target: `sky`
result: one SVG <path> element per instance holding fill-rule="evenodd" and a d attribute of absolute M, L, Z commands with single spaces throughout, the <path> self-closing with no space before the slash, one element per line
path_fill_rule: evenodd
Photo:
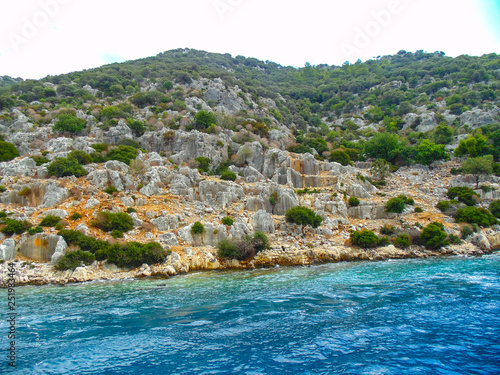
<path fill-rule="evenodd" d="M 243 0 L 185 0 L 181 1 L 161 0 L 0 0 L 0 75 L 33 79 L 98 67 L 105 64 L 147 57 L 172 49 L 187 48 L 251 57 L 297 67 L 322 64 L 341 65 L 345 62 L 365 61 L 378 56 L 394 54 L 401 50 L 412 51 L 423 50 L 428 52 L 441 51 L 453 57 L 463 54 L 478 55 L 500 51 L 500 0 Z"/>

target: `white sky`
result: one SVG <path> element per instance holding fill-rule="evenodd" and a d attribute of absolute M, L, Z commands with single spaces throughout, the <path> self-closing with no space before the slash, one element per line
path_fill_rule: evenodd
<path fill-rule="evenodd" d="M 500 51 L 500 36 L 482 3 L 495 0 L 226 0 L 140 0 L 0 0 L 0 75 L 27 78 L 36 78 L 96 67 L 108 63 L 151 56 L 167 50 L 185 47 L 273 61 L 283 65 L 302 66 L 306 63 L 340 65 L 346 61 L 366 60 L 379 55 L 394 54 L 402 49 L 413 52 L 420 49 L 430 52 L 443 51 L 451 57 L 462 54 L 477 55 Z"/>

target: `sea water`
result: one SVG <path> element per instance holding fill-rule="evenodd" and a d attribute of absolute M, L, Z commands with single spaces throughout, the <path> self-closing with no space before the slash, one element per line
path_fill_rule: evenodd
<path fill-rule="evenodd" d="M 500 374 L 500 254 L 474 258 L 456 258 L 330 264 L 303 268 L 275 268 L 244 271 L 200 272 L 167 279 L 148 279 L 117 282 L 95 282 L 65 286 L 17 287 L 16 368 L 9 368 L 6 349 L 0 363 L 0 373 L 11 374 Z M 7 324 L 4 318 L 0 324 L 3 347 L 7 345 Z"/>

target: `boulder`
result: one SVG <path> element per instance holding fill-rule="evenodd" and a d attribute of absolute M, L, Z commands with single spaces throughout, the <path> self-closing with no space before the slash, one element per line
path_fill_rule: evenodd
<path fill-rule="evenodd" d="M 162 243 L 171 246 L 178 246 L 179 244 L 177 238 L 174 233 L 163 233 L 158 236 L 158 240 Z"/>
<path fill-rule="evenodd" d="M 5 239 L 0 246 L 0 259 L 7 261 L 15 260 L 17 251 L 16 248 L 16 244 L 14 240 L 9 238 L 10 239 Z"/>
<path fill-rule="evenodd" d="M 261 209 L 251 217 L 251 223 L 255 231 L 259 231 L 268 233 L 272 233 L 275 231 L 275 227 L 274 222 L 270 214 L 266 212 L 267 211 Z"/>

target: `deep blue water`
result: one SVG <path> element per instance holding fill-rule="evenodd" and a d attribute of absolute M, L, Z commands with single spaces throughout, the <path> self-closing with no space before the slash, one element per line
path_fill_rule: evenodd
<path fill-rule="evenodd" d="M 1 357 L 0 373 L 27 374 L 371 374 L 500 374 L 500 254 L 476 258 L 457 258 L 332 264 L 305 268 L 279 268 L 249 271 L 197 273 L 165 280 L 149 280 L 82 284 L 69 286 L 18 287 L 18 314 L 17 369 L 9 369 L 5 357 Z M 0 324 L 0 332 L 7 332 L 4 318 Z"/>

